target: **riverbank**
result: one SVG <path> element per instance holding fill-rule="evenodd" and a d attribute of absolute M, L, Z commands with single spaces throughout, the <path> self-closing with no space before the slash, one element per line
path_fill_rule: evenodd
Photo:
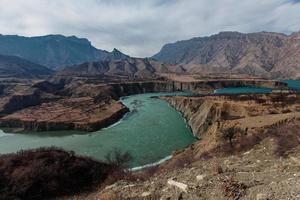
<path fill-rule="evenodd" d="M 300 182 L 299 168 L 300 144 L 299 128 L 300 120 L 300 102 L 299 94 L 282 95 L 278 94 L 264 94 L 260 95 L 219 96 L 197 97 L 162 97 L 166 100 L 186 117 L 195 134 L 200 140 L 191 145 L 184 150 L 175 152 L 171 159 L 159 166 L 146 169 L 137 173 L 139 178 L 130 181 L 122 180 L 100 191 L 73 197 L 68 197 L 67 199 L 197 199 L 276 199 L 299 198 L 300 191 L 298 186 Z M 235 127 L 230 141 L 230 135 L 226 135 L 231 127 Z"/>

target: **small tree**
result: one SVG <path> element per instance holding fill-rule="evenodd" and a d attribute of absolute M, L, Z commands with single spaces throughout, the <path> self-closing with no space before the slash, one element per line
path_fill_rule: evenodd
<path fill-rule="evenodd" d="M 105 156 L 106 162 L 112 165 L 118 167 L 116 168 L 120 168 L 124 169 L 128 167 L 130 161 L 134 160 L 133 159 L 132 155 L 127 151 L 125 152 L 123 152 L 119 149 L 115 149 L 111 152 L 110 152 Z"/>
<path fill-rule="evenodd" d="M 233 147 L 232 139 L 233 141 L 233 139 L 238 133 L 243 134 L 246 132 L 242 129 L 238 127 L 230 127 L 222 131 L 222 135 L 225 140 L 229 140 L 231 148 L 232 147 Z"/>

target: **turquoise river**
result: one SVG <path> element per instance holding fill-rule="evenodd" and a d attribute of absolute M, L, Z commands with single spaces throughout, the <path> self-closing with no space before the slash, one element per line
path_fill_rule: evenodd
<path fill-rule="evenodd" d="M 168 95 L 168 93 L 161 93 L 157 94 L 142 94 L 126 97 L 121 100 L 131 111 L 124 116 L 124 118 L 115 124 L 107 128 L 91 133 L 86 133 L 71 131 L 63 131 L 17 134 L 7 134 L 0 131 L 0 154 L 14 152 L 23 149 L 27 149 L 39 147 L 52 146 L 61 147 L 68 150 L 72 150 L 78 154 L 85 155 L 101 160 L 105 159 L 105 155 L 115 149 L 121 150 L 122 152 L 129 151 L 132 155 L 134 159 L 130 167 L 134 167 L 156 162 L 167 157 L 175 150 L 182 149 L 195 141 L 190 129 L 185 122 L 180 113 L 170 106 L 165 101 L 155 98 L 150 98 L 151 96 Z M 171 93 L 174 94 L 181 94 L 179 93 Z"/>
<path fill-rule="evenodd" d="M 92 133 L 69 131 L 43 132 L 39 133 L 13 134 L 3 133 L 0 129 L 0 154 L 15 152 L 22 149 L 26 149 L 49 146 L 54 146 L 59 147 L 76 152 L 77 154 L 90 156 L 100 160 L 104 160 L 106 154 L 117 148 L 123 152 L 128 151 L 132 154 L 134 159 L 131 164 L 131 168 L 157 162 L 168 157 L 176 150 L 182 149 L 192 143 L 196 140 L 193 136 L 190 129 L 183 118 L 180 113 L 170 106 L 165 101 L 155 98 L 151 98 L 152 96 L 169 95 L 186 95 L 189 93 L 149 93 L 145 94 L 133 95 L 120 100 L 131 110 L 120 121 L 109 127 Z M 270 93 L 272 90 L 268 88 L 260 88 L 245 87 L 241 88 L 225 88 L 214 91 L 219 94 L 256 93 Z M 299 91 L 300 88 L 300 81 L 286 81 L 289 85 L 289 87 Z"/>

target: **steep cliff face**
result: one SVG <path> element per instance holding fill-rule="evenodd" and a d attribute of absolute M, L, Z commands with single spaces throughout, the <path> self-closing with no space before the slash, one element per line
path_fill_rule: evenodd
<path fill-rule="evenodd" d="M 229 87 L 257 87 L 280 88 L 286 88 L 287 84 L 278 81 L 256 80 L 218 80 L 214 81 L 198 81 L 190 82 L 168 81 L 154 81 L 144 82 L 132 83 L 116 84 L 112 84 L 114 91 L 118 94 L 124 94 L 120 96 L 135 94 L 150 92 L 163 92 L 184 91 L 188 91 L 197 94 L 201 94 L 211 92 L 216 89 L 220 88 Z"/>
<path fill-rule="evenodd" d="M 300 109 L 299 104 L 300 103 L 299 96 L 300 95 L 294 94 L 287 95 L 283 97 L 281 94 L 275 94 L 267 95 L 261 94 L 263 95 L 251 95 L 229 96 L 215 96 L 193 97 L 161 97 L 177 110 L 183 114 L 192 130 L 193 134 L 200 139 L 205 134 L 213 134 L 227 127 L 234 125 L 239 125 L 244 128 L 260 126 L 259 122 L 266 122 L 261 124 L 261 126 L 270 126 L 273 124 L 278 122 L 280 118 L 287 118 L 298 117 Z M 285 102 L 285 106 L 283 106 L 281 102 Z M 278 114 L 277 116 L 273 114 Z"/>
<path fill-rule="evenodd" d="M 3 107 L 3 108 L 0 113 L 11 113 L 20 109 L 30 106 L 32 106 L 40 104 L 41 102 L 40 92 L 37 90 L 36 90 L 29 94 L 24 94 L 14 95 L 9 98 L 7 102 Z"/>
<path fill-rule="evenodd" d="M 165 100 L 171 105 L 178 111 L 182 113 L 191 128 L 193 133 L 197 138 L 201 138 L 202 134 L 206 132 L 211 127 L 215 126 L 215 132 L 220 127 L 221 121 L 231 119 L 238 119 L 243 117 L 249 115 L 249 111 L 243 105 L 239 105 L 222 100 L 211 99 L 208 97 L 163 97 L 161 98 Z"/>
<path fill-rule="evenodd" d="M 191 128 L 193 133 L 196 137 L 200 138 L 202 133 L 207 130 L 208 126 L 215 122 L 216 121 L 221 118 L 221 109 L 218 105 L 203 99 L 197 99 L 185 98 L 179 97 L 181 98 L 173 97 L 162 97 L 162 99 L 166 100 L 169 104 L 173 106 L 177 111 L 181 112 L 187 121 L 187 122 Z"/>

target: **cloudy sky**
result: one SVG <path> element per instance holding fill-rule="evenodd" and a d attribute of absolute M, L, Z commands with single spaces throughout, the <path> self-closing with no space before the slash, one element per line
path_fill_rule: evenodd
<path fill-rule="evenodd" d="M 0 0 L 0 34 L 15 34 L 29 36 L 52 34 L 74 35 L 88 38 L 95 47 L 111 51 L 115 47 L 128 54 L 141 57 L 150 56 L 159 51 L 163 44 L 193 37 L 210 35 L 218 32 L 231 30 L 244 32 L 273 31 L 287 33 L 295 32 L 300 30 L 300 0 Z"/>

